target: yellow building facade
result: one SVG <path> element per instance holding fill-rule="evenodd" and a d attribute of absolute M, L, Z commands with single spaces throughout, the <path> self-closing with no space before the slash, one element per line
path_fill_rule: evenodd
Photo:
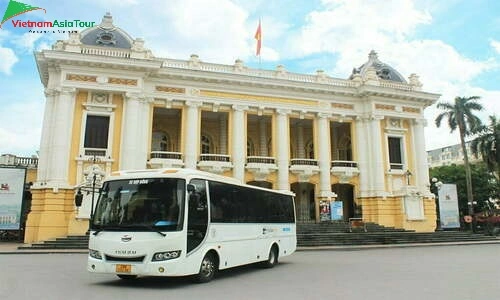
<path fill-rule="evenodd" d="M 342 204 L 342 220 L 357 218 L 382 225 L 421 231 L 434 231 L 436 221 L 435 202 L 430 190 L 424 136 L 424 109 L 438 99 L 440 95 L 424 92 L 417 76 L 413 74 L 407 80 L 391 67 L 381 62 L 372 50 L 367 62 L 354 70 L 348 79 L 333 78 L 320 71 L 313 75 L 290 73 L 282 65 L 273 70 L 250 69 L 239 59 L 232 66 L 203 62 L 196 54 L 185 60 L 155 57 L 141 39 L 134 39 L 114 24 L 111 16 L 106 14 L 101 24 L 78 33 L 71 33 L 68 40 L 59 41 L 50 49 L 36 53 L 36 60 L 45 91 L 46 99 L 37 177 L 32 188 L 32 208 L 26 224 L 25 243 L 61 236 L 86 233 L 91 210 L 97 199 L 96 188 L 105 176 L 115 170 L 175 167 L 198 169 L 230 176 L 247 183 L 283 190 L 292 190 L 296 195 L 297 222 L 321 222 L 320 204 L 339 200 Z M 78 188 L 84 191 L 83 205 L 77 208 L 73 199 Z"/>

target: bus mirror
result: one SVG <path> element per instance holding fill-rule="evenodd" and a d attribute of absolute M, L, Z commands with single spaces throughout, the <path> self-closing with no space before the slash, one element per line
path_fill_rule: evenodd
<path fill-rule="evenodd" d="M 188 184 L 187 187 L 187 189 L 188 193 L 192 193 L 196 191 L 196 186 L 192 184 Z"/>

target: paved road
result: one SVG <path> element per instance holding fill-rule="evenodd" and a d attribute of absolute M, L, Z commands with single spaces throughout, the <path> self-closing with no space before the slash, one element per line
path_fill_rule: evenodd
<path fill-rule="evenodd" d="M 491 299 L 500 299 L 500 244 L 489 245 L 475 245 L 377 249 L 350 251 L 302 251 L 281 260 L 280 265 L 273 269 L 260 269 L 253 266 L 248 266 L 221 272 L 215 280 L 207 284 L 193 284 L 186 278 L 140 278 L 135 281 L 123 281 L 114 276 L 89 274 L 85 270 L 86 254 L 34 254 L 30 255 L 0 254 L 0 299 L 87 299 L 134 299 L 138 300 L 153 299 L 342 299 L 413 299 L 424 300 Z"/>

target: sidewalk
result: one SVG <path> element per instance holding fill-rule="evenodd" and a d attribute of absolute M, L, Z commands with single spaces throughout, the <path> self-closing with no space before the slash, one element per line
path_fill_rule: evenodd
<path fill-rule="evenodd" d="M 493 244 L 500 244 L 500 239 L 492 241 L 482 241 L 460 242 L 447 242 L 425 243 L 392 244 L 368 245 L 356 245 L 334 246 L 301 247 L 297 247 L 297 251 L 349 251 L 375 249 L 396 248 L 421 247 L 448 246 L 456 245 L 454 246 L 470 245 Z M 23 246 L 28 246 L 30 245 L 19 242 L 0 242 L 0 255 L 5 254 L 55 254 L 88 253 L 87 249 L 31 249 L 21 250 L 17 248 Z"/>
<path fill-rule="evenodd" d="M 21 242 L 0 242 L 0 255 L 5 254 L 39 254 L 70 253 L 88 253 L 88 250 L 84 249 L 31 249 L 21 250 L 17 247 L 25 246 L 29 246 L 29 244 L 25 244 Z"/>

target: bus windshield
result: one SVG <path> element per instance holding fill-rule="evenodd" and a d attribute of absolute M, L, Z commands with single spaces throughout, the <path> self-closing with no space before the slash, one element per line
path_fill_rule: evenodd
<path fill-rule="evenodd" d="M 120 180 L 105 182 L 98 200 L 93 218 L 92 229 L 100 231 L 102 230 L 151 231 L 178 231 L 182 230 L 185 195 L 185 180 L 181 179 L 163 178 L 145 178 L 141 179 Z"/>

